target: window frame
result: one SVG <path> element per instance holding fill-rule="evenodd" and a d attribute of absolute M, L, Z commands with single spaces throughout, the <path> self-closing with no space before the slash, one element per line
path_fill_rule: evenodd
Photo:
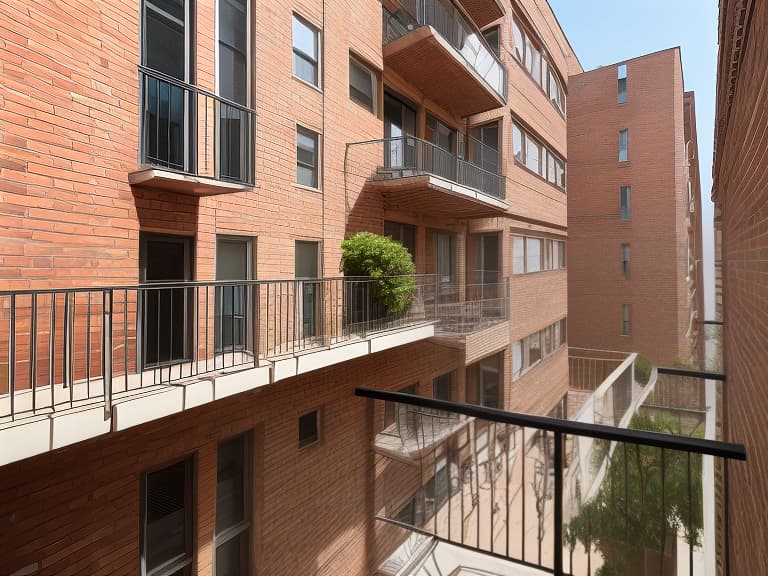
<path fill-rule="evenodd" d="M 292 46 L 292 73 L 293 77 L 304 83 L 317 89 L 322 91 L 322 32 L 320 28 L 312 23 L 306 18 L 295 12 L 292 12 L 291 28 Z M 293 28 L 294 20 L 308 29 L 313 33 L 315 48 L 317 54 L 316 58 L 306 53 L 295 45 L 294 39 Z M 294 60 L 294 56 L 304 59 L 316 67 L 316 74 L 317 82 L 314 83 L 297 74 Z"/>
<path fill-rule="evenodd" d="M 617 66 L 617 103 L 622 104 L 627 102 L 627 88 L 628 84 L 627 75 L 627 64 L 622 64 Z"/>
<path fill-rule="evenodd" d="M 304 451 L 318 445 L 322 442 L 322 422 L 323 414 L 322 407 L 318 407 L 302 413 L 297 418 L 297 445 L 299 451 Z M 316 434 L 314 440 L 302 440 L 301 433 L 301 419 L 314 414 L 315 416 L 315 430 Z"/>
<path fill-rule="evenodd" d="M 566 241 L 562 239 L 540 236 L 533 236 L 518 234 L 512 234 L 512 275 L 534 274 L 542 272 L 558 271 L 566 269 Z M 529 241 L 540 241 L 539 262 L 539 270 L 530 270 L 528 264 L 528 247 Z M 520 254 L 522 247 L 522 257 Z"/>
<path fill-rule="evenodd" d="M 623 278 L 628 281 L 631 277 L 631 249 L 629 243 L 622 243 L 621 246 L 621 267 Z"/>
<path fill-rule="evenodd" d="M 313 190 L 321 190 L 321 184 L 322 180 L 321 175 L 322 156 L 321 152 L 322 142 L 322 135 L 318 132 L 306 126 L 296 123 L 296 185 Z M 315 145 L 315 160 L 316 164 L 313 168 L 314 172 L 314 185 L 305 184 L 299 181 L 298 175 L 300 166 L 307 168 L 308 164 L 300 162 L 298 153 L 299 143 L 299 132 L 306 136 L 314 137 Z"/>
<path fill-rule="evenodd" d="M 512 343 L 512 364 L 511 377 L 513 381 L 518 379 L 537 366 L 554 354 L 567 343 L 567 317 L 563 317 L 557 321 Z M 538 349 L 539 357 L 531 363 L 531 349 Z M 537 346 L 531 346 L 532 343 L 538 343 Z"/>
<path fill-rule="evenodd" d="M 350 52 L 349 61 L 349 99 L 374 115 L 378 115 L 378 99 L 379 75 L 377 71 L 354 54 Z M 352 89 L 352 82 L 351 69 L 353 66 L 358 68 L 359 70 L 367 72 L 371 81 L 371 104 L 370 108 L 365 104 L 361 102 L 353 96 Z"/>
<path fill-rule="evenodd" d="M 141 473 L 140 490 L 140 576 L 170 576 L 183 569 L 187 576 L 192 573 L 196 543 L 195 517 L 197 512 L 195 492 L 196 480 L 196 454 L 189 454 L 146 470 Z M 147 570 L 147 546 L 148 536 L 147 531 L 148 476 L 174 466 L 184 463 L 184 523 L 185 553 L 151 569 Z"/>
<path fill-rule="evenodd" d="M 619 144 L 618 161 L 621 162 L 629 162 L 628 151 L 628 128 L 624 128 L 619 131 Z"/>
<path fill-rule="evenodd" d="M 219 531 L 216 520 L 214 521 L 213 540 L 213 553 L 212 558 L 213 576 L 216 576 L 216 560 L 218 548 L 243 535 L 248 533 L 248 558 L 246 576 L 251 575 L 251 547 L 250 537 L 253 521 L 252 517 L 253 505 L 252 483 L 253 479 L 253 435 L 252 430 L 238 435 L 221 440 L 217 443 L 217 478 L 216 503 L 218 507 L 218 458 L 221 445 L 243 437 L 244 446 L 243 465 L 244 513 L 243 520 L 236 524 Z"/>
<path fill-rule="evenodd" d="M 620 186 L 620 220 L 632 220 L 631 199 L 631 186 Z M 624 205 L 625 191 L 626 193 L 626 207 Z"/>
<path fill-rule="evenodd" d="M 237 103 L 243 106 L 251 107 L 251 60 L 252 56 L 251 33 L 251 0 L 243 0 L 245 4 L 246 32 L 245 44 L 246 48 L 245 58 L 246 62 L 246 75 L 244 80 L 246 88 L 245 103 Z M 220 96 L 220 74 L 221 70 L 220 63 L 221 60 L 220 55 L 221 44 L 220 29 L 221 22 L 220 15 L 220 8 L 221 2 L 231 2 L 231 0 L 216 0 L 215 5 L 215 44 L 216 48 L 215 53 L 215 86 L 216 94 Z"/>
<path fill-rule="evenodd" d="M 567 185 L 566 181 L 567 167 L 566 161 L 539 138 L 530 134 L 517 120 L 513 119 L 512 126 L 512 154 L 515 164 L 530 172 L 548 184 L 556 188 L 563 193 L 567 193 Z M 528 151 L 529 141 L 539 149 L 538 166 L 536 170 L 528 165 Z M 552 160 L 553 179 L 550 179 L 550 156 Z M 519 138 L 520 150 L 516 153 L 516 142 Z"/>
<path fill-rule="evenodd" d="M 631 308 L 631 304 L 623 303 L 621 310 L 621 336 L 632 337 L 632 327 Z"/>

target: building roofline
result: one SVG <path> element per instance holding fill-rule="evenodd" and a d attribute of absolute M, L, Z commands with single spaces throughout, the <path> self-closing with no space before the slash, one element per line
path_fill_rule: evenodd
<path fill-rule="evenodd" d="M 548 0 L 546 0 L 546 4 L 554 18 L 554 19 L 567 44 L 570 49 L 583 73 L 584 67 L 578 56 L 578 55 L 570 41 L 570 40 L 559 20 L 556 13 L 551 6 Z M 570 74 L 567 76 L 571 76 Z"/>
<path fill-rule="evenodd" d="M 676 51 L 682 53 L 681 47 L 679 45 L 661 49 L 656 51 L 611 63 L 603 64 L 590 70 L 585 70 L 579 74 L 573 75 L 576 76 L 586 74 L 608 67 L 612 67 L 646 58 L 667 52 Z M 682 69 L 682 56 L 681 58 L 681 71 Z"/>

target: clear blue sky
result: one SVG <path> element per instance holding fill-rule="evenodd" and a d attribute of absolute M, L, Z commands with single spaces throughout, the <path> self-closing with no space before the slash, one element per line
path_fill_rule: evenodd
<path fill-rule="evenodd" d="M 548 0 L 585 70 L 591 69 L 674 46 L 681 46 L 685 90 L 694 90 L 696 99 L 697 129 L 702 190 L 706 312 L 706 318 L 714 318 L 712 267 L 713 249 L 712 225 L 713 209 L 710 201 L 712 152 L 714 129 L 717 48 L 718 0 L 646 0 L 642 1 L 614 0 Z"/>

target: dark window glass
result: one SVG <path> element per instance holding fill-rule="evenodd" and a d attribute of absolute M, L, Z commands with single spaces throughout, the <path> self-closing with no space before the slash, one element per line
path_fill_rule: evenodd
<path fill-rule="evenodd" d="M 172 561 L 181 567 L 191 559 L 191 544 L 190 540 L 191 524 L 191 460 L 186 460 L 157 471 L 145 474 L 145 506 L 143 550 L 147 575 L 158 567 Z"/>
<path fill-rule="evenodd" d="M 349 80 L 350 98 L 371 112 L 375 113 L 375 102 L 376 76 L 372 71 L 355 60 L 350 57 L 349 66 Z"/>
<path fill-rule="evenodd" d="M 298 423 L 299 441 L 299 447 L 301 448 L 317 442 L 319 440 L 318 415 L 318 411 L 316 410 L 299 417 Z"/>
<path fill-rule="evenodd" d="M 310 130 L 299 127 L 297 130 L 297 183 L 314 188 L 318 188 L 318 142 L 319 138 L 318 134 Z"/>
<path fill-rule="evenodd" d="M 449 401 L 453 400 L 452 396 L 453 372 L 445 374 L 439 376 L 433 380 L 433 395 L 435 399 Z"/>
<path fill-rule="evenodd" d="M 495 54 L 498 56 L 500 55 L 500 30 L 498 26 L 497 26 L 484 31 L 483 35 L 485 39 Z"/>
<path fill-rule="evenodd" d="M 145 5 L 144 40 L 144 64 L 149 68 L 156 70 L 183 81 L 187 80 L 186 69 L 186 41 L 185 37 L 186 9 L 184 0 L 146 0 Z"/>
<path fill-rule="evenodd" d="M 621 219 L 627 220 L 631 218 L 631 190 L 629 186 L 622 186 L 620 189 L 620 215 Z"/>
<path fill-rule="evenodd" d="M 393 221 L 384 221 L 384 235 L 389 237 L 401 243 L 409 252 L 412 258 L 415 262 L 416 246 L 416 227 L 412 225 Z"/>

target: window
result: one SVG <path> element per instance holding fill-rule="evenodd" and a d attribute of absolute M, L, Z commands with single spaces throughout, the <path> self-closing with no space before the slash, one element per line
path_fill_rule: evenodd
<path fill-rule="evenodd" d="M 528 273 L 541 271 L 542 267 L 542 240 L 538 238 L 526 237 L 526 271 Z"/>
<path fill-rule="evenodd" d="M 631 306 L 628 304 L 622 304 L 622 335 L 627 336 L 631 336 Z"/>
<path fill-rule="evenodd" d="M 555 352 L 566 343 L 566 319 L 564 318 L 539 331 L 513 343 L 512 348 L 512 378 L 516 379 L 538 363 Z"/>
<path fill-rule="evenodd" d="M 190 67 L 189 32 L 192 28 L 191 21 L 192 16 L 190 8 L 186 0 L 176 0 L 171 2 L 166 0 L 145 0 L 144 4 L 143 25 L 143 62 L 146 67 L 159 71 L 179 80 L 186 81 L 190 80 L 189 71 Z"/>
<path fill-rule="evenodd" d="M 624 129 L 619 132 L 619 162 L 624 162 L 628 160 L 628 129 Z"/>
<path fill-rule="evenodd" d="M 484 31 L 482 33 L 486 41 L 496 55 L 500 57 L 500 31 L 499 26 L 495 26 Z"/>
<path fill-rule="evenodd" d="M 565 115 L 565 90 L 554 67 L 548 57 L 545 50 L 540 49 L 540 42 L 532 38 L 529 34 L 525 32 L 517 22 L 512 20 L 513 57 L 525 68 L 542 90 L 549 98 L 552 104 L 561 114 Z"/>
<path fill-rule="evenodd" d="M 320 437 L 319 426 L 319 410 L 315 410 L 299 417 L 298 422 L 298 445 L 300 449 L 311 445 L 319 441 Z"/>
<path fill-rule="evenodd" d="M 292 26 L 293 60 L 293 72 L 296 76 L 313 85 L 319 86 L 319 71 L 320 63 L 319 59 L 320 49 L 320 35 L 319 30 L 298 16 L 293 15 Z"/>
<path fill-rule="evenodd" d="M 627 220 L 631 219 L 631 188 L 628 186 L 621 186 L 620 189 L 620 218 L 623 220 Z"/>
<path fill-rule="evenodd" d="M 142 482 L 142 532 L 141 553 L 142 575 L 168 574 L 190 576 L 192 565 L 193 504 L 192 493 L 193 459 L 189 457 L 184 460 L 159 470 L 143 474 Z"/>
<path fill-rule="evenodd" d="M 513 56 L 522 64 L 523 62 L 523 48 L 524 44 L 523 39 L 523 35 L 521 30 L 517 23 L 513 21 L 512 24 L 512 30 L 514 47 L 514 51 Z"/>
<path fill-rule="evenodd" d="M 216 518 L 215 529 L 215 575 L 220 576 L 245 576 L 249 573 L 250 555 L 250 485 L 248 471 L 250 467 L 250 435 L 242 435 L 232 439 L 219 443 L 217 461 Z"/>
<path fill-rule="evenodd" d="M 317 133 L 302 127 L 297 127 L 297 183 L 306 186 L 313 188 L 319 188 L 319 182 L 318 171 L 319 161 L 318 154 L 319 136 Z"/>
<path fill-rule="evenodd" d="M 400 242 L 409 252 L 413 260 L 415 261 L 416 248 L 416 227 L 412 225 L 393 221 L 388 221 L 384 220 L 384 235 L 389 237 L 396 241 Z"/>
<path fill-rule="evenodd" d="M 522 162 L 524 157 L 523 152 L 523 136 L 520 128 L 515 124 L 512 129 L 513 139 L 513 153 L 516 160 Z"/>
<path fill-rule="evenodd" d="M 512 137 L 513 153 L 516 160 L 541 177 L 564 191 L 565 187 L 565 163 L 559 155 L 540 143 L 526 132 L 517 124 L 513 122 L 512 131 Z"/>
<path fill-rule="evenodd" d="M 525 163 L 527 168 L 541 175 L 541 158 L 540 160 L 541 150 L 540 145 L 526 134 L 526 145 L 525 149 L 526 153 L 526 159 Z"/>
<path fill-rule="evenodd" d="M 219 94 L 224 98 L 243 105 L 248 105 L 248 45 L 248 8 L 246 0 L 218 0 L 218 35 L 219 39 L 218 52 L 218 86 Z"/>
<path fill-rule="evenodd" d="M 625 103 L 627 96 L 627 65 L 620 65 L 618 68 L 618 103 Z"/>
<path fill-rule="evenodd" d="M 499 126 L 498 122 L 493 122 L 485 125 L 473 127 L 470 131 L 469 146 L 469 160 L 476 165 L 496 174 L 500 174 L 499 151 Z"/>
<path fill-rule="evenodd" d="M 482 360 L 467 367 L 467 403 L 494 408 L 498 408 L 501 404 L 500 399 L 502 364 L 503 352 Z"/>
<path fill-rule="evenodd" d="M 350 99 L 359 104 L 371 113 L 376 114 L 377 75 L 372 70 L 365 66 L 355 59 L 350 56 L 349 65 L 349 91 Z"/>
<path fill-rule="evenodd" d="M 433 380 L 433 397 L 440 400 L 451 401 L 452 399 L 453 375 L 453 371 L 439 376 Z"/>
<path fill-rule="evenodd" d="M 630 279 L 630 244 L 622 244 L 621 249 L 621 261 L 622 273 L 625 279 Z"/>
<path fill-rule="evenodd" d="M 565 241 L 543 238 L 519 236 L 513 236 L 513 274 L 521 274 L 560 269 L 564 269 L 566 264 Z"/>

